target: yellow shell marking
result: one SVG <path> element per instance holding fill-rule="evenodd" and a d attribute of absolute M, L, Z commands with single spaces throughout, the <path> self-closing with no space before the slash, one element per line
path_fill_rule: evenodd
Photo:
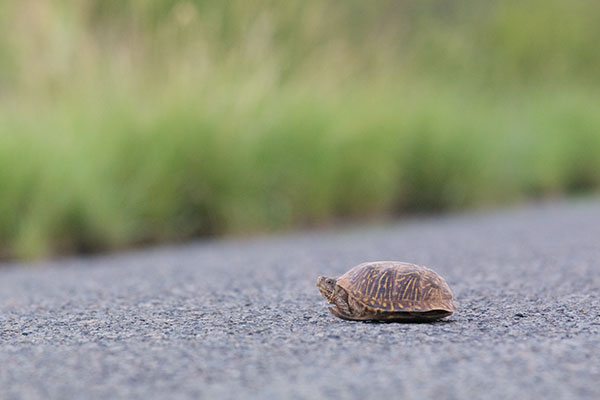
<path fill-rule="evenodd" d="M 410 283 L 409 281 L 409 284 L 405 285 L 405 288 L 403 293 L 401 297 L 403 299 L 407 298 L 406 297 L 406 293 L 408 290 Z M 402 282 L 401 280 L 400 282 Z"/>

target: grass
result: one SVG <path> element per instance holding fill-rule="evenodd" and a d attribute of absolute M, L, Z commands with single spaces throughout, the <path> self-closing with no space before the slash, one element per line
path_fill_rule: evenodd
<path fill-rule="evenodd" d="M 356 1 L 255 2 L 137 2 L 37 0 L 37 8 L 10 2 L 0 6 L 0 32 L 20 29 L 12 21 L 31 21 L 30 30 L 18 35 L 0 37 L 0 257 L 34 258 L 69 252 L 114 249 L 142 243 L 179 240 L 200 235 L 244 234 L 334 222 L 342 218 L 361 218 L 494 205 L 532 197 L 557 195 L 600 188 L 599 52 L 595 51 L 600 8 L 590 1 L 496 2 L 473 6 L 465 2 L 382 2 L 376 8 Z"/>

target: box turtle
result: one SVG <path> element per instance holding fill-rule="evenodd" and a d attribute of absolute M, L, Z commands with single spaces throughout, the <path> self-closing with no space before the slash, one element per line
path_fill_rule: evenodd
<path fill-rule="evenodd" d="M 333 278 L 322 276 L 318 277 L 317 286 L 321 293 L 333 306 L 328 308 L 332 314 L 343 319 L 354 320 L 417 321 L 423 321 L 432 320 L 449 316 L 458 309 L 451 292 L 445 280 L 439 275 L 427 267 L 395 261 L 380 261 L 364 263 L 354 267 L 338 278 Z"/>

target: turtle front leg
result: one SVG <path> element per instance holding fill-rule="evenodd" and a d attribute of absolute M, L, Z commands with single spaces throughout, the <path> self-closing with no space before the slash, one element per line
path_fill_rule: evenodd
<path fill-rule="evenodd" d="M 332 303 L 336 306 L 329 308 L 332 313 L 333 314 L 338 317 L 352 319 L 353 315 L 348 300 L 348 295 L 346 291 L 341 287 L 336 285 L 332 299 Z"/>

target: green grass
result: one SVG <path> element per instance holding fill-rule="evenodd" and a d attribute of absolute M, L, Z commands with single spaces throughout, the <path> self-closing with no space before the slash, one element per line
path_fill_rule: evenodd
<path fill-rule="evenodd" d="M 22 36 L 0 34 L 0 257 L 34 258 L 76 251 L 94 251 L 207 235 L 242 234 L 330 223 L 343 218 L 365 218 L 493 205 L 534 197 L 559 195 L 600 188 L 600 97 L 598 93 L 600 53 L 596 51 L 600 8 L 590 1 L 494 2 L 476 5 L 462 1 L 382 2 L 373 7 L 359 1 L 254 2 L 125 2 L 100 0 L 87 2 L 39 0 L 32 9 L 17 2 L 0 4 L 0 33 L 21 32 Z M 17 23 L 24 20 L 32 23 L 25 32 Z"/>

